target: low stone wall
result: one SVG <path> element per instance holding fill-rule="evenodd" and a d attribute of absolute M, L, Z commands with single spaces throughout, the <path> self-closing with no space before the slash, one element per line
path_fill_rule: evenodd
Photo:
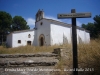
<path fill-rule="evenodd" d="M 0 58 L 13 58 L 26 57 L 57 57 L 59 55 L 55 54 L 0 54 Z"/>
<path fill-rule="evenodd" d="M 7 67 L 24 67 L 22 66 L 26 67 L 29 66 L 27 67 L 31 66 L 29 67 L 40 66 L 53 66 L 58 62 L 19 62 L 13 61 L 15 62 L 10 61 L 12 62 L 0 62 L 0 68 Z"/>
<path fill-rule="evenodd" d="M 72 49 L 64 48 L 58 48 L 54 49 L 54 52 L 52 52 L 59 55 L 59 61 L 60 65 L 58 65 L 58 69 L 60 67 L 63 69 L 69 70 L 72 69 L 73 65 L 72 67 Z M 72 72 L 74 71 L 64 71 L 60 72 L 56 72 L 54 73 L 58 73 L 53 75 L 58 75 L 60 73 L 64 73 L 61 75 L 72 75 Z"/>
<path fill-rule="evenodd" d="M 69 59 L 69 55 L 70 56 L 72 51 L 70 50 L 72 49 L 62 48 L 58 48 L 54 49 L 54 52 L 52 52 L 56 54 L 59 55 L 59 59 L 64 58 L 65 58 Z"/>
<path fill-rule="evenodd" d="M 54 66 L 57 62 L 56 56 L 57 57 L 59 56 L 57 54 L 49 53 L 39 53 L 37 54 L 0 54 L 0 68 L 5 67 L 17 67 L 28 66 L 32 66 L 30 67 L 35 66 Z"/>

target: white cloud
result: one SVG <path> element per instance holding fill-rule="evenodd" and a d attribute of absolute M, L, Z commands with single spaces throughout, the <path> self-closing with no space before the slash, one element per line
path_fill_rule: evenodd
<path fill-rule="evenodd" d="M 45 16 L 45 18 L 49 19 L 58 20 L 56 21 L 60 21 L 63 22 L 61 20 L 56 18 L 52 16 Z"/>
<path fill-rule="evenodd" d="M 77 21 L 77 26 L 80 26 L 81 28 L 82 23 L 79 21 Z"/>
<path fill-rule="evenodd" d="M 35 25 L 35 19 L 31 18 L 29 18 L 26 20 L 28 25 L 31 26 L 31 25 Z"/>

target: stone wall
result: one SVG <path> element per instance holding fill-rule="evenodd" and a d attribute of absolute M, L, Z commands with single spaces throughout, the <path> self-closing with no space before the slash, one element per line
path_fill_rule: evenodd
<path fill-rule="evenodd" d="M 69 59 L 69 57 L 70 57 L 72 53 L 70 52 L 72 52 L 71 49 L 63 48 L 58 48 L 54 49 L 54 52 L 52 53 L 58 54 L 60 58 L 61 60 L 61 58 L 65 59 Z"/>

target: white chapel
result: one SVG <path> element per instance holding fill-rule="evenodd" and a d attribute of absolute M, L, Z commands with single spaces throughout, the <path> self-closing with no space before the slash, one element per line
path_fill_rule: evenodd
<path fill-rule="evenodd" d="M 14 48 L 15 47 L 30 45 L 37 46 L 48 46 L 55 45 L 68 44 L 72 43 L 72 28 L 71 24 L 69 24 L 58 21 L 51 19 L 49 19 L 45 18 L 44 13 L 44 11 L 42 10 L 38 10 L 38 12 L 36 14 L 36 18 L 35 25 L 34 29 L 29 30 L 15 31 L 11 33 L 7 36 L 7 46 Z M 89 43 L 90 41 L 90 35 L 88 31 L 82 28 L 77 26 L 77 42 L 78 44 L 83 43 Z"/>

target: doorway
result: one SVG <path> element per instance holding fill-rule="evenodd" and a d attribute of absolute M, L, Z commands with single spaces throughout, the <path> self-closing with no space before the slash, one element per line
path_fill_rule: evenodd
<path fill-rule="evenodd" d="M 40 46 L 41 46 L 45 45 L 43 43 L 43 37 L 41 37 L 40 40 Z"/>
<path fill-rule="evenodd" d="M 39 44 L 40 46 L 44 46 L 44 43 L 45 39 L 43 34 L 41 34 L 39 38 Z"/>
<path fill-rule="evenodd" d="M 27 41 L 27 45 L 31 45 L 31 41 Z"/>

